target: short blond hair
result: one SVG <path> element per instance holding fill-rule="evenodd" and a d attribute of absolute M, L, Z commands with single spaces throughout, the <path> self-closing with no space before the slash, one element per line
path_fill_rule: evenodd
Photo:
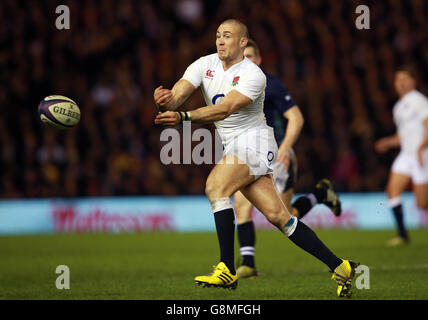
<path fill-rule="evenodd" d="M 236 19 L 228 19 L 224 21 L 219 25 L 228 24 L 233 24 L 237 26 L 240 33 L 241 37 L 249 38 L 249 34 L 248 29 L 246 25 L 240 21 Z"/>

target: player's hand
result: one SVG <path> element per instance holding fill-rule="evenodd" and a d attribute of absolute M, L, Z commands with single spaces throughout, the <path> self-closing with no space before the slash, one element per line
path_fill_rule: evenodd
<path fill-rule="evenodd" d="M 163 107 L 170 102 L 172 98 L 172 94 L 171 90 L 167 89 L 164 89 L 163 86 L 159 86 L 159 87 L 155 89 L 154 94 L 154 100 L 157 105 Z"/>
<path fill-rule="evenodd" d="M 286 147 L 280 146 L 277 156 L 276 161 L 278 164 L 282 165 L 283 169 L 286 170 L 288 169 L 290 162 L 290 149 Z"/>
<path fill-rule="evenodd" d="M 423 160 L 423 153 L 426 147 L 423 145 L 421 145 L 418 149 L 417 153 L 418 161 L 421 167 L 425 166 L 424 165 Z"/>
<path fill-rule="evenodd" d="M 377 152 L 382 154 L 389 150 L 389 143 L 387 138 L 382 138 L 375 142 L 375 144 L 374 147 Z"/>
<path fill-rule="evenodd" d="M 179 114 L 177 113 L 179 112 L 171 111 L 167 111 L 165 112 L 159 112 L 155 119 L 155 124 L 160 124 L 167 127 L 173 127 L 181 123 L 181 119 Z"/>

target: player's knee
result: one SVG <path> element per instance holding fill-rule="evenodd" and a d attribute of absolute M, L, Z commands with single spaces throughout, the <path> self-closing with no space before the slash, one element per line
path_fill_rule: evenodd
<path fill-rule="evenodd" d="M 385 192 L 388 196 L 389 197 L 393 196 L 392 195 L 392 187 L 390 183 L 388 183 L 385 188 Z"/>
<path fill-rule="evenodd" d="M 388 183 L 385 189 L 385 191 L 389 198 L 393 198 L 399 196 L 400 194 L 400 193 L 394 185 L 390 183 Z"/>
<path fill-rule="evenodd" d="M 209 176 L 206 182 L 205 189 L 205 193 L 209 200 L 214 200 L 218 198 L 226 197 L 231 196 L 227 194 L 225 186 L 213 176 Z"/>
<path fill-rule="evenodd" d="M 206 179 L 205 189 L 205 193 L 209 200 L 211 201 L 211 197 L 214 191 L 215 186 L 212 180 L 209 176 L 207 180 Z"/>

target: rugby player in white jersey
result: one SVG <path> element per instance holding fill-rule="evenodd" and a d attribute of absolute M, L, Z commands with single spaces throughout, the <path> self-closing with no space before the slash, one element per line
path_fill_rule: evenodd
<path fill-rule="evenodd" d="M 348 260 L 342 260 L 332 253 L 320 240 L 312 230 L 290 213 L 278 195 L 272 176 L 273 164 L 278 150 L 272 128 L 266 125 L 263 109 L 264 93 L 267 79 L 260 68 L 243 55 L 249 37 L 247 27 L 239 21 L 231 19 L 223 22 L 218 28 L 216 34 L 217 53 L 201 57 L 189 66 L 181 79 L 170 90 L 159 86 L 154 93 L 154 99 L 161 112 L 156 117 L 155 124 L 170 126 L 179 125 L 184 119 L 197 123 L 215 123 L 224 146 L 223 157 L 215 166 L 207 178 L 205 191 L 213 211 L 220 251 L 220 261 L 210 274 L 196 277 L 195 281 L 197 285 L 231 288 L 237 288 L 238 280 L 234 265 L 234 214 L 231 197 L 238 190 L 265 215 L 268 220 L 297 245 L 323 262 L 329 267 L 338 285 L 337 296 L 350 296 L 353 277 L 358 264 Z M 176 109 L 200 86 L 207 105 L 187 112 L 170 111 Z"/>
<path fill-rule="evenodd" d="M 393 116 L 397 129 L 397 134 L 379 139 L 375 145 L 375 149 L 382 154 L 391 148 L 401 147 L 400 152 L 392 164 L 391 170 L 386 189 L 387 194 L 389 199 L 388 204 L 392 210 L 396 223 L 398 231 L 398 236 L 388 241 L 386 245 L 391 246 L 406 244 L 410 241 L 403 219 L 402 194 L 412 181 L 413 184 L 413 191 L 416 197 L 417 206 L 424 209 L 428 209 L 428 98 L 416 89 L 416 80 L 415 71 L 410 67 L 403 67 L 396 72 L 395 77 L 394 85 L 399 98 L 393 108 Z"/>

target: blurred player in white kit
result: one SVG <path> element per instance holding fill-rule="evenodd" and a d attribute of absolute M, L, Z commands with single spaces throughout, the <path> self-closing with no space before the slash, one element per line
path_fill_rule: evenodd
<path fill-rule="evenodd" d="M 402 194 L 412 181 L 413 187 L 413 191 L 416 198 L 417 206 L 424 209 L 428 209 L 428 98 L 416 89 L 417 82 L 414 70 L 410 67 L 402 67 L 396 71 L 394 85 L 399 98 L 393 108 L 393 116 L 397 129 L 397 133 L 391 136 L 385 137 L 377 141 L 374 148 L 380 153 L 384 153 L 391 148 L 401 147 L 400 152 L 394 161 L 392 165 L 390 174 L 386 189 L 389 200 L 388 205 L 392 210 L 397 226 L 398 232 L 398 236 L 386 242 L 388 246 L 395 246 L 409 243 L 410 239 L 403 220 Z"/>

